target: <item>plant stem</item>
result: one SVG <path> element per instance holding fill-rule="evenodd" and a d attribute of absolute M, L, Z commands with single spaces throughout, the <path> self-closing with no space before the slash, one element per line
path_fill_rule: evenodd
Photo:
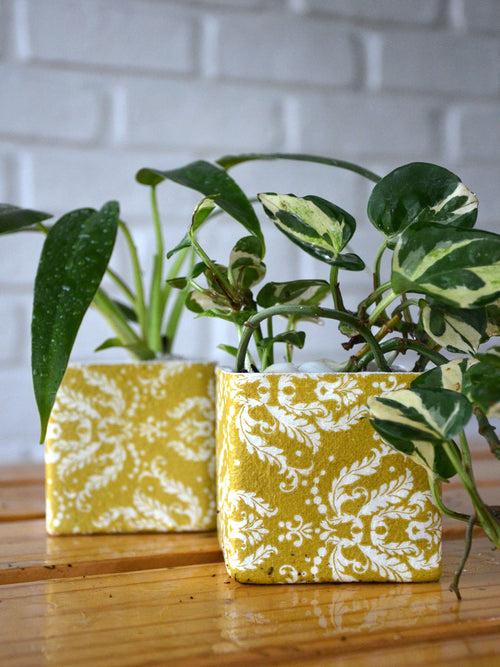
<path fill-rule="evenodd" d="M 376 254 L 374 263 L 373 280 L 373 287 L 375 291 L 379 288 L 380 284 L 380 279 L 381 261 L 384 253 L 387 247 L 387 240 L 384 240 L 379 247 Z"/>
<path fill-rule="evenodd" d="M 434 502 L 442 514 L 459 521 L 464 522 L 469 522 L 470 516 L 456 511 L 449 508 L 443 503 L 441 494 L 440 483 L 433 477 L 429 479 L 430 483 L 430 488 L 431 492 Z"/>
<path fill-rule="evenodd" d="M 163 316 L 162 307 L 162 298 L 163 266 L 164 246 L 163 235 L 157 197 L 156 186 L 152 186 L 150 190 L 152 216 L 156 242 L 156 251 L 154 259 L 153 271 L 151 280 L 149 306 L 148 329 L 148 338 L 150 346 L 156 353 L 160 354 L 162 350 L 161 339 L 161 332 Z"/>
<path fill-rule="evenodd" d="M 192 246 L 196 252 L 205 264 L 212 272 L 217 279 L 219 285 L 232 304 L 239 305 L 238 300 L 232 289 L 231 285 L 227 279 L 219 269 L 217 265 L 210 259 L 196 239 L 195 235 L 191 232 L 189 235 Z"/>
<path fill-rule="evenodd" d="M 169 315 L 165 331 L 166 347 L 166 352 L 171 354 L 173 347 L 177 331 L 182 314 L 187 294 L 187 290 L 184 289 L 180 291 L 175 300 Z M 169 273 L 169 277 L 174 277 L 171 273 L 175 271 L 176 276 L 188 253 L 190 257 L 189 268 L 189 274 L 191 274 L 195 261 L 195 256 L 193 248 L 188 252 L 187 248 L 177 269 L 176 265 L 180 262 L 177 260 Z"/>
<path fill-rule="evenodd" d="M 400 322 L 401 318 L 399 314 L 390 317 L 392 318 L 386 322 L 375 335 L 375 339 L 380 342 L 388 333 L 392 332 L 395 325 Z M 353 355 L 352 359 L 358 359 L 365 355 L 370 349 L 366 343 L 357 353 Z"/>
<path fill-rule="evenodd" d="M 134 302 L 136 312 L 143 339 L 147 341 L 147 316 L 145 302 L 142 271 L 136 247 L 126 223 L 120 220 L 119 226 L 125 238 L 128 248 L 132 265 L 134 284 L 136 292 Z"/>
<path fill-rule="evenodd" d="M 167 281 L 178 276 L 188 254 L 189 249 L 187 248 L 179 252 L 176 259 L 170 268 L 167 274 L 166 281 L 162 289 L 162 308 L 164 312 L 168 304 L 169 298 L 171 294 L 172 290 L 172 286 Z"/>
<path fill-rule="evenodd" d="M 489 422 L 485 414 L 479 407 L 475 406 L 473 411 L 478 423 L 479 432 L 486 440 L 493 455 L 498 459 L 500 459 L 500 440 L 496 434 L 495 429 Z"/>
<path fill-rule="evenodd" d="M 394 338 L 390 340 L 380 343 L 378 348 L 385 354 L 392 351 L 396 351 L 403 353 L 408 350 L 417 352 L 427 358 L 438 366 L 448 361 L 448 359 L 436 351 L 429 349 L 423 345 L 414 341 L 410 341 L 399 338 Z M 353 365 L 351 362 L 346 370 L 352 371 L 356 371 L 365 367 L 373 358 L 373 351 L 369 351 Z"/>
<path fill-rule="evenodd" d="M 271 345 L 268 352 L 267 357 L 267 365 L 270 365 L 274 363 L 274 345 Z M 273 330 L 273 326 L 272 317 L 270 317 L 267 321 L 267 334 L 269 338 L 273 338 L 274 335 Z"/>
<path fill-rule="evenodd" d="M 459 436 L 460 448 L 465 468 L 471 479 L 474 483 L 474 476 L 470 451 L 465 433 L 466 432 L 462 431 Z"/>
<path fill-rule="evenodd" d="M 371 304 L 378 300 L 379 297 L 385 292 L 391 289 L 391 284 L 389 280 L 381 285 L 370 294 L 367 298 L 360 302 L 358 308 L 358 312 L 366 310 Z"/>
<path fill-rule="evenodd" d="M 471 500 L 476 513 L 482 527 L 489 539 L 496 547 L 500 547 L 500 527 L 496 520 L 492 515 L 480 496 L 473 482 L 462 465 L 461 461 L 453 447 L 452 443 L 445 441 L 443 447 L 459 476 Z"/>
<path fill-rule="evenodd" d="M 357 330 L 370 346 L 372 352 L 379 368 L 384 371 L 390 371 L 378 343 L 370 330 L 359 322 L 357 318 L 347 313 L 332 309 L 322 308 L 318 306 L 282 305 L 268 308 L 257 313 L 247 320 L 240 344 L 236 364 L 237 373 L 243 370 L 247 348 L 251 338 L 259 323 L 268 318 L 277 315 L 296 315 L 300 317 L 323 317 L 347 323 Z"/>
<path fill-rule="evenodd" d="M 473 532 L 475 521 L 474 515 L 471 515 L 468 522 L 465 535 L 465 546 L 461 561 L 458 567 L 455 571 L 454 576 L 449 588 L 450 592 L 454 592 L 458 600 L 462 599 L 459 587 L 460 579 L 470 554 L 472 544 Z"/>
<path fill-rule="evenodd" d="M 286 361 L 290 364 L 293 360 L 293 345 L 287 342 L 285 347 Z M 287 329 L 286 330 L 287 332 L 295 330 L 296 322 L 294 317 L 290 316 L 288 319 Z"/>
<path fill-rule="evenodd" d="M 399 296 L 391 289 L 388 293 L 376 306 L 373 311 L 370 315 L 368 320 L 369 324 L 375 323 L 378 319 L 384 312 L 387 307 Z"/>
<path fill-rule="evenodd" d="M 106 272 L 110 278 L 128 299 L 133 305 L 135 301 L 134 294 L 130 288 L 125 282 L 115 271 L 108 267 Z"/>
<path fill-rule="evenodd" d="M 343 301 L 338 280 L 338 267 L 332 265 L 330 272 L 330 288 L 335 309 L 341 311 L 345 311 L 345 307 Z"/>

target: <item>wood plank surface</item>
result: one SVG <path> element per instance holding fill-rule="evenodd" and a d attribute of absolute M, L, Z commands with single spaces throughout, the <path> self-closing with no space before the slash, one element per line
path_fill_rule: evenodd
<path fill-rule="evenodd" d="M 0 663 L 14 667 L 42 665 L 86 665 L 112 667 L 135 667 L 172 664 L 213 665 L 317 664 L 326 665 L 457 665 L 500 664 L 500 559 L 483 539 L 476 541 L 462 584 L 463 600 L 460 604 L 447 589 L 450 576 L 461 554 L 462 542 L 453 540 L 444 543 L 445 570 L 442 582 L 431 584 L 372 584 L 252 586 L 239 585 L 227 577 L 222 563 L 9 585 L 0 588 Z"/>
<path fill-rule="evenodd" d="M 222 557 L 215 533 L 145 534 L 50 537 L 46 534 L 43 520 L 4 523 L 0 528 L 0 584 L 64 577 L 74 577 L 92 574 L 100 574 L 204 563 L 221 562 Z"/>

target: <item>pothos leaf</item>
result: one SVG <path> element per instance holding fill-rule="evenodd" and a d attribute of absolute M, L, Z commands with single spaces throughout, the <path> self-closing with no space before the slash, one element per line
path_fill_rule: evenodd
<path fill-rule="evenodd" d="M 188 276 L 179 276 L 165 280 L 167 284 L 176 289 L 183 289 L 189 285 L 191 280 L 195 280 L 197 277 L 206 272 L 207 268 L 203 262 L 199 262 L 194 265 Z"/>
<path fill-rule="evenodd" d="M 465 186 L 457 175 L 440 166 L 427 163 L 415 162 L 397 168 L 379 181 L 373 190 L 368 203 L 368 215 L 374 226 L 384 233 L 391 244 L 401 232 L 416 221 L 470 228 L 474 226 L 477 217 L 478 201 L 476 195 Z"/>
<path fill-rule="evenodd" d="M 496 345 L 498 346 L 493 346 L 475 355 L 478 360 L 493 365 L 491 366 L 500 367 L 500 346 Z"/>
<path fill-rule="evenodd" d="M 219 349 L 234 357 L 236 357 L 238 353 L 238 348 L 230 345 L 224 344 L 220 344 L 216 347 Z"/>
<path fill-rule="evenodd" d="M 264 251 L 261 241 L 256 236 L 248 236 L 239 240 L 231 251 L 228 270 L 228 277 L 231 284 L 241 290 L 249 289 L 259 282 L 264 278 L 266 271 L 266 267 L 262 260 Z"/>
<path fill-rule="evenodd" d="M 462 391 L 465 374 L 469 367 L 477 362 L 473 359 L 455 359 L 423 373 L 416 378 L 411 384 L 411 388 L 445 389 L 461 393 Z"/>
<path fill-rule="evenodd" d="M 362 270 L 364 266 L 363 260 L 353 253 L 340 254 L 349 241 L 355 231 L 356 225 L 355 219 L 347 212 L 327 200 L 311 195 L 301 198 L 294 195 L 284 195 L 272 193 L 264 193 L 257 196 L 262 204 L 266 213 L 273 221 L 277 227 L 281 231 L 293 242 L 315 258 L 331 265 L 350 270 Z"/>
<path fill-rule="evenodd" d="M 482 360 L 470 367 L 465 374 L 464 378 L 463 391 L 472 403 L 480 407 L 483 412 L 489 417 L 496 418 L 500 417 L 500 366 L 498 359 L 497 352 L 490 352 L 482 355 Z"/>
<path fill-rule="evenodd" d="M 282 304 L 305 305 L 317 305 L 330 293 L 330 285 L 324 280 L 314 280 L 299 280 L 284 282 L 269 282 L 261 289 L 257 296 L 257 304 L 264 308 Z"/>
<path fill-rule="evenodd" d="M 41 420 L 41 439 L 44 440 L 48 421 L 60 383 L 63 377 L 76 336 L 84 315 L 91 303 L 104 275 L 114 246 L 118 225 L 119 207 L 117 202 L 109 202 L 98 211 L 91 209 L 80 209 L 64 215 L 50 230 L 46 238 L 42 251 L 35 282 L 32 327 L 32 365 L 34 389 Z"/>
<path fill-rule="evenodd" d="M 433 341 L 452 352 L 463 352 L 469 354 L 476 352 L 486 333 L 486 313 L 484 308 L 473 309 L 469 310 L 452 308 L 435 304 L 430 304 L 421 300 L 421 319 L 424 330 Z"/>
<path fill-rule="evenodd" d="M 401 236 L 393 253 L 391 283 L 395 293 L 414 292 L 429 295 L 438 300 L 457 308 L 476 308 L 493 302 L 500 296 L 500 236 L 494 233 L 484 231 L 463 229 L 435 224 L 422 225 L 418 223 L 408 228 Z"/>
<path fill-rule="evenodd" d="M 25 209 L 8 204 L 0 204 L 0 234 L 16 232 L 22 229 L 27 228 L 52 217 L 50 214 L 29 209 Z"/>
<path fill-rule="evenodd" d="M 368 402 L 373 427 L 387 443 L 399 451 L 406 454 L 425 467 L 434 475 L 446 480 L 455 474 L 455 469 L 442 447 L 443 442 L 449 442 L 462 431 L 472 415 L 472 406 L 462 394 L 444 389 L 436 390 L 415 388 L 394 391 L 383 396 L 370 398 Z"/>
<path fill-rule="evenodd" d="M 136 174 L 136 180 L 140 183 L 154 187 L 166 179 L 195 190 L 211 199 L 222 209 L 239 222 L 252 234 L 263 240 L 260 224 L 251 204 L 242 189 L 226 171 L 218 166 L 206 161 L 198 160 L 177 169 L 162 171 L 157 169 L 143 168 Z"/>

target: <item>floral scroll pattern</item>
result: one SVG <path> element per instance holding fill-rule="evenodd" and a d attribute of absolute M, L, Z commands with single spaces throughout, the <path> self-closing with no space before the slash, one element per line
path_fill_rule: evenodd
<path fill-rule="evenodd" d="M 47 496 L 47 529 L 52 534 L 114 532 L 205 530 L 213 528 L 215 523 L 213 365 L 180 361 L 133 364 L 99 364 L 70 366 L 59 391 L 49 427 L 46 450 Z"/>
<path fill-rule="evenodd" d="M 441 544 L 440 516 L 431 498 L 425 472 L 409 459 L 386 446 L 373 431 L 367 418 L 366 400 L 369 395 L 377 395 L 407 385 L 415 376 L 379 373 L 315 375 L 285 374 L 237 374 L 219 371 L 217 386 L 218 432 L 217 449 L 219 522 L 220 537 L 228 570 L 239 580 L 257 583 L 281 583 L 333 581 L 416 581 L 435 580 L 440 574 Z"/>

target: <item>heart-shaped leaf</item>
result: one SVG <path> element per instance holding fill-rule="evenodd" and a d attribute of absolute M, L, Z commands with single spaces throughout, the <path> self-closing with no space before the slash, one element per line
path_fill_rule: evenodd
<path fill-rule="evenodd" d="M 262 261 L 264 249 L 260 240 L 254 236 L 248 236 L 239 240 L 231 251 L 228 272 L 229 282 L 240 290 L 244 290 L 249 289 L 262 280 L 266 273 L 266 266 Z"/>
<path fill-rule="evenodd" d="M 476 352 L 486 333 L 486 310 L 482 308 L 468 310 L 452 308 L 435 304 L 430 304 L 421 300 L 421 313 L 422 325 L 425 331 L 434 342 L 452 352 L 461 352 L 472 354 Z"/>
<path fill-rule="evenodd" d="M 226 155 L 215 161 L 224 168 L 229 169 L 240 164 L 251 161 L 287 160 L 322 164 L 354 172 L 374 182 L 378 182 L 380 178 L 377 174 L 357 164 L 348 161 L 316 155 L 296 153 L 247 153 L 249 154 Z"/>
<path fill-rule="evenodd" d="M 210 199 L 240 223 L 252 234 L 262 239 L 262 234 L 258 219 L 250 202 L 243 191 L 230 175 L 222 168 L 206 161 L 198 160 L 178 169 L 162 171 L 150 168 L 143 168 L 136 174 L 136 180 L 140 183 L 154 187 L 163 181 L 167 179 L 186 187 L 196 190 Z"/>
<path fill-rule="evenodd" d="M 373 224 L 392 241 L 410 225 L 417 221 L 470 228 L 474 226 L 477 217 L 478 201 L 476 195 L 465 186 L 457 175 L 438 165 L 416 162 L 399 167 L 386 176 L 374 187 L 368 203 L 368 215 Z"/>
<path fill-rule="evenodd" d="M 79 209 L 65 215 L 51 228 L 46 238 L 42 251 L 35 282 L 32 327 L 32 365 L 34 389 L 41 420 L 41 440 L 45 439 L 47 424 L 59 386 L 64 374 L 73 345 L 84 315 L 91 303 L 104 275 L 114 246 L 117 231 L 119 211 L 118 202 L 108 202 L 99 212 L 92 209 Z"/>
<path fill-rule="evenodd" d="M 301 349 L 304 347 L 306 335 L 304 331 L 288 331 L 276 335 L 272 337 L 263 337 L 258 343 L 258 348 L 271 348 L 277 343 L 285 343 Z"/>
<path fill-rule="evenodd" d="M 342 255 L 341 252 L 352 237 L 356 227 L 356 221 L 351 215 L 339 207 L 324 199 L 311 195 L 301 198 L 294 195 L 284 195 L 272 193 L 264 193 L 257 195 L 266 213 L 280 230 L 293 242 L 315 258 L 331 265 L 350 270 L 360 270 L 364 269 L 364 263 L 357 255 L 350 253 Z"/>
<path fill-rule="evenodd" d="M 284 282 L 271 282 L 266 284 L 259 292 L 256 299 L 259 306 L 266 308 L 276 305 L 286 304 L 301 305 L 318 305 L 330 292 L 330 286 L 325 280 L 299 280 Z"/>
<path fill-rule="evenodd" d="M 457 308 L 476 308 L 494 302 L 500 295 L 500 236 L 490 232 L 449 227 L 438 224 L 417 224 L 408 228 L 400 237 L 393 254 L 391 282 L 393 290 L 397 293 L 410 292 L 425 294 Z"/>
<path fill-rule="evenodd" d="M 411 388 L 446 389 L 461 393 L 462 391 L 465 374 L 469 367 L 477 362 L 473 359 L 455 359 L 423 373 L 416 378 L 411 384 Z"/>
<path fill-rule="evenodd" d="M 27 228 L 52 217 L 50 214 L 29 209 L 24 209 L 8 204 L 0 204 L 0 234 L 16 232 L 22 229 Z"/>
<path fill-rule="evenodd" d="M 472 407 L 467 399 L 459 393 L 443 389 L 439 390 L 423 389 L 406 389 L 391 392 L 383 396 L 370 398 L 368 402 L 372 424 L 375 429 L 386 442 L 397 450 L 408 455 L 417 462 L 425 467 L 434 475 L 447 480 L 455 474 L 455 469 L 442 447 L 443 442 L 449 442 L 462 431 L 472 415 Z"/>

